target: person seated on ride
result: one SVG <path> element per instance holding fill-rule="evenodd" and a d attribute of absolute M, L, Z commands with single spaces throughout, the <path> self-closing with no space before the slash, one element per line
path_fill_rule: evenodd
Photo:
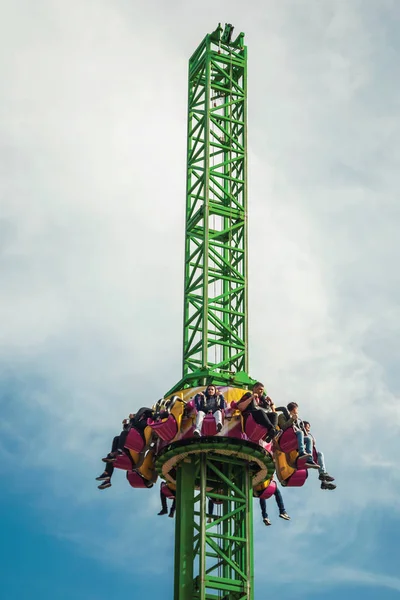
<path fill-rule="evenodd" d="M 121 450 L 121 441 L 120 443 L 121 436 L 125 435 L 125 432 L 128 432 L 130 428 L 130 423 L 129 419 L 122 420 L 123 428 L 120 435 L 113 438 L 111 450 L 107 457 L 103 458 L 103 462 L 107 463 L 105 469 L 99 477 L 95 477 L 97 481 L 102 481 L 102 483 L 97 487 L 102 490 L 111 487 L 111 478 L 114 471 L 114 467 L 113 463 L 116 459 L 118 455 L 123 453 L 123 450 Z"/>
<path fill-rule="evenodd" d="M 316 444 L 314 436 L 310 433 L 310 423 L 307 421 L 303 421 L 303 424 L 306 435 L 306 437 L 310 438 L 312 442 L 312 449 L 316 451 L 317 456 L 317 460 L 319 467 L 319 479 L 321 482 L 321 489 L 326 490 L 324 489 L 332 490 L 336 489 L 336 485 L 332 483 L 335 479 L 327 473 L 325 465 L 324 454 L 316 449 Z"/>
<path fill-rule="evenodd" d="M 304 425 L 298 414 L 298 405 L 296 402 L 292 402 L 287 405 L 288 414 L 280 413 L 278 420 L 278 424 L 282 431 L 284 431 L 292 427 L 297 438 L 298 446 L 299 458 L 306 457 L 307 459 L 305 465 L 309 468 L 319 468 L 319 465 L 314 462 L 312 456 L 312 440 L 305 434 Z"/>
<path fill-rule="evenodd" d="M 147 418 L 153 418 L 154 412 L 151 408 L 145 407 L 141 407 L 137 413 L 131 413 L 129 416 L 129 427 L 121 434 L 120 438 L 120 442 L 119 449 L 123 452 L 128 452 L 125 448 L 125 443 L 129 433 L 130 429 L 134 429 L 138 431 L 144 440 L 144 431 L 147 426 Z"/>
<path fill-rule="evenodd" d="M 123 429 L 120 434 L 113 439 L 112 448 L 111 452 L 104 458 L 102 460 L 107 463 L 114 462 L 119 454 L 125 454 L 130 456 L 129 452 L 125 447 L 125 443 L 131 428 L 135 429 L 143 436 L 144 429 L 147 427 L 147 418 L 152 417 L 153 413 L 152 409 L 143 406 L 137 413 L 132 413 L 129 415 L 129 419 L 124 419 L 123 424 Z"/>
<path fill-rule="evenodd" d="M 275 490 L 274 495 L 277 505 L 279 509 L 279 517 L 285 520 L 290 520 L 290 516 L 287 513 L 284 506 L 282 495 L 277 485 Z M 261 512 L 263 521 L 266 526 L 270 526 L 271 522 L 268 517 L 267 509 L 266 500 L 265 498 L 259 498 Z"/>
<path fill-rule="evenodd" d="M 278 420 L 278 415 L 275 411 L 275 406 L 271 398 L 265 394 L 265 385 L 258 381 L 253 387 L 252 392 L 248 392 L 244 394 L 237 404 L 237 406 L 242 413 L 245 419 L 251 414 L 256 423 L 265 427 L 268 433 L 267 438 L 270 440 L 276 436 L 277 432 L 276 428 Z"/>
<path fill-rule="evenodd" d="M 160 497 L 162 510 L 158 513 L 159 516 L 164 515 L 168 513 L 167 500 L 167 498 L 163 492 L 163 486 L 165 486 L 166 485 L 162 482 L 161 481 L 160 488 Z M 171 493 L 174 497 L 172 503 L 169 513 L 169 517 L 172 518 L 174 517 L 176 508 L 176 491 L 171 489 L 172 488 L 168 488 Z"/>
<path fill-rule="evenodd" d="M 208 412 L 212 412 L 214 418 L 216 423 L 217 432 L 220 432 L 222 428 L 222 412 L 226 407 L 225 399 L 218 391 L 215 385 L 209 384 L 203 393 L 198 393 L 195 397 L 195 406 L 197 411 L 196 422 L 196 427 L 193 433 L 194 436 L 199 437 L 201 436 L 201 430 L 204 418 Z"/>

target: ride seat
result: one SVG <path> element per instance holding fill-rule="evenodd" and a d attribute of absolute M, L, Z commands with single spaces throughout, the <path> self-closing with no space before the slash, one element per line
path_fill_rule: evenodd
<path fill-rule="evenodd" d="M 290 427 L 281 434 L 278 441 L 281 451 L 285 453 L 289 453 L 294 450 L 298 450 L 298 444 L 296 435 L 293 427 Z"/>
<path fill-rule="evenodd" d="M 123 455 L 118 455 L 116 459 L 113 464 L 115 468 L 118 468 L 124 470 L 132 470 L 132 463 L 128 456 L 125 454 L 121 454 Z"/>
<path fill-rule="evenodd" d="M 150 418 L 147 421 L 148 426 L 152 428 L 159 437 L 164 441 L 169 442 L 177 435 L 178 429 L 178 425 L 173 415 L 170 414 L 165 420 L 155 421 Z"/>
<path fill-rule="evenodd" d="M 267 428 L 257 423 L 256 422 L 251 414 L 249 414 L 246 420 L 245 425 L 245 432 L 249 440 L 258 444 L 260 440 L 265 437 L 267 432 Z"/>
<path fill-rule="evenodd" d="M 205 416 L 202 424 L 202 428 L 201 432 L 203 436 L 214 436 L 217 432 L 216 422 L 214 418 L 213 414 L 206 414 L 206 416 Z"/>
<path fill-rule="evenodd" d="M 125 447 L 136 452 L 140 453 L 143 449 L 145 445 L 145 441 L 143 437 L 138 430 L 137 430 L 132 426 L 125 441 Z"/>
<path fill-rule="evenodd" d="M 139 473 L 131 471 L 127 471 L 127 472 L 126 476 L 129 483 L 133 488 L 148 488 L 153 486 L 153 483 L 146 481 Z"/>
<path fill-rule="evenodd" d="M 265 499 L 269 499 L 271 496 L 275 494 L 277 487 L 276 481 L 272 481 L 263 491 L 260 495 L 259 498 Z"/>
<path fill-rule="evenodd" d="M 300 469 L 296 471 L 286 480 L 285 485 L 287 487 L 299 487 L 303 486 L 308 476 L 308 470 L 306 469 Z"/>

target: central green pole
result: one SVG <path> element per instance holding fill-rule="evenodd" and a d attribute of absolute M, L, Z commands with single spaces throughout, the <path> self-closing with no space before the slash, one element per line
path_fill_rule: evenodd
<path fill-rule="evenodd" d="M 230 379 L 235 384 L 235 376 L 247 381 L 248 361 L 247 286 L 247 52 L 243 32 L 232 42 L 232 25 L 226 25 L 224 31 L 220 25 L 213 33 L 206 36 L 189 60 L 186 216 L 183 348 L 183 378 L 171 391 L 201 384 L 211 379 L 218 384 Z"/>
<path fill-rule="evenodd" d="M 248 375 L 247 252 L 247 52 L 243 32 L 232 41 L 233 26 L 227 24 L 224 29 L 220 26 L 204 39 L 189 60 L 187 171 L 183 351 L 183 377 L 165 396 L 209 383 L 245 389 L 254 382 Z M 253 462 L 244 453 L 254 452 L 243 439 L 232 445 L 226 437 L 200 439 L 196 452 L 191 439 L 173 444 L 166 450 L 172 454 L 168 460 L 175 460 L 172 477 L 161 458 L 158 467 L 167 469 L 163 476 L 171 481 L 176 480 L 176 523 L 174 600 L 253 600 L 252 468 Z M 207 515 L 209 500 L 214 500 L 217 515 Z M 221 451 L 221 442 L 227 445 Z"/>
<path fill-rule="evenodd" d="M 177 509 L 175 559 L 175 587 L 174 600 L 253 600 L 253 568 L 252 495 L 251 477 L 248 464 L 245 460 L 230 456 L 215 456 L 211 451 L 194 455 L 188 462 L 182 461 L 177 468 Z M 207 508 L 210 499 L 216 501 L 213 518 L 209 518 Z"/>

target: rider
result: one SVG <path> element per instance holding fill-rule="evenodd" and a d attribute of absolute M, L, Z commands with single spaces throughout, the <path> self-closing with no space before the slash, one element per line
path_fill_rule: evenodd
<path fill-rule="evenodd" d="M 164 493 L 164 489 L 168 486 L 162 482 L 160 486 L 160 497 L 162 509 L 161 510 L 158 514 L 159 516 L 164 515 L 168 513 L 167 501 L 167 497 Z M 169 514 L 169 517 L 172 518 L 174 517 L 176 508 L 176 491 L 169 488 L 170 492 L 174 496 L 173 499 Z"/>
<path fill-rule="evenodd" d="M 196 427 L 193 433 L 194 436 L 200 437 L 203 420 L 207 413 L 212 412 L 214 418 L 216 423 L 217 432 L 220 432 L 222 428 L 222 410 L 226 408 L 226 404 L 223 395 L 219 394 L 218 390 L 214 384 L 209 384 L 204 391 L 196 395 L 194 401 L 197 412 L 196 421 Z"/>
<path fill-rule="evenodd" d="M 123 453 L 121 439 L 125 437 L 129 431 L 130 427 L 130 420 L 125 418 L 122 422 L 123 426 L 123 430 L 119 436 L 114 436 L 112 444 L 111 451 L 106 457 L 102 459 L 106 464 L 105 470 L 103 472 L 98 478 L 97 476 L 95 480 L 103 482 L 97 487 L 100 489 L 105 489 L 111 486 L 111 478 L 113 474 L 114 470 L 114 463 L 118 455 Z"/>
<path fill-rule="evenodd" d="M 286 512 L 283 501 L 282 495 L 280 491 L 276 485 L 276 489 L 274 495 L 277 505 L 279 509 L 279 517 L 285 520 L 290 520 L 290 516 Z M 268 517 L 266 503 L 266 499 L 260 497 L 259 499 L 261 512 L 263 521 L 266 526 L 270 526 L 271 522 Z"/>
<path fill-rule="evenodd" d="M 304 431 L 305 429 L 306 436 L 312 440 L 312 446 L 315 450 L 317 455 L 317 459 L 319 467 L 319 479 L 321 482 L 321 489 L 326 490 L 324 489 L 332 490 L 336 489 L 336 485 L 332 483 L 335 479 L 329 475 L 326 470 L 325 464 L 324 457 L 323 453 L 317 450 L 315 444 L 316 444 L 314 436 L 310 433 L 310 423 L 307 421 L 303 421 Z"/>
<path fill-rule="evenodd" d="M 307 435 L 305 435 L 305 431 L 303 423 L 298 414 L 298 404 L 295 402 L 290 402 L 287 406 L 288 415 L 283 413 L 279 415 L 278 423 L 280 428 L 284 431 L 289 428 L 292 427 L 297 438 L 298 446 L 299 458 L 306 457 L 306 466 L 309 468 L 314 468 L 318 469 L 319 465 L 314 462 L 312 456 L 312 439 Z"/>
<path fill-rule="evenodd" d="M 276 426 L 278 421 L 278 415 L 275 410 L 275 406 L 271 398 L 265 394 L 265 386 L 260 382 L 256 382 L 252 392 L 248 392 L 244 394 L 237 404 L 246 419 L 251 414 L 255 422 L 265 427 L 268 432 L 268 438 L 271 439 L 277 434 Z"/>

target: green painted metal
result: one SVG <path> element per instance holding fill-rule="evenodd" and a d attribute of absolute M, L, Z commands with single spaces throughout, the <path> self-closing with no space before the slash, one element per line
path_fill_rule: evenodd
<path fill-rule="evenodd" d="M 253 600 L 252 509 L 253 498 L 252 491 L 250 462 L 226 455 L 222 457 L 211 453 L 204 452 L 192 455 L 177 465 L 177 506 L 175 572 L 175 589 L 174 600 Z M 207 508 L 209 499 L 222 500 L 222 504 L 213 506 L 216 511 L 218 506 L 223 507 L 219 514 L 215 514 L 211 522 L 208 522 Z"/>
<path fill-rule="evenodd" d="M 220 26 L 205 38 L 189 60 L 187 176 L 183 348 L 183 377 L 166 395 L 188 388 L 212 383 L 246 389 L 256 382 L 248 376 L 247 259 L 247 52 L 242 32 L 233 42 L 231 25 Z M 273 459 L 258 446 L 245 441 L 218 437 L 176 442 L 166 447 L 157 457 L 156 468 L 161 476 L 177 483 L 174 600 L 253 600 L 253 536 L 252 525 L 253 483 L 272 476 L 274 469 Z M 207 508 L 209 498 L 221 501 L 218 505 L 220 514 L 208 523 Z"/>
<path fill-rule="evenodd" d="M 174 597 L 175 600 L 185 600 L 191 597 L 191 593 L 193 588 L 193 560 L 192 537 L 192 524 L 194 516 L 192 497 L 194 487 L 195 473 L 191 460 L 183 461 L 177 473 L 177 485 L 176 498 L 177 512 L 175 538 L 175 571 L 174 586 L 175 584 Z"/>
<path fill-rule="evenodd" d="M 218 375 L 232 379 L 239 373 L 246 374 L 248 369 L 247 278 L 247 50 L 242 32 L 235 41 L 231 40 L 233 26 L 226 25 L 224 31 L 220 25 L 213 33 L 206 36 L 189 60 L 188 125 L 186 227 L 185 261 L 183 365 L 183 379 L 173 389 L 182 388 Z"/>

